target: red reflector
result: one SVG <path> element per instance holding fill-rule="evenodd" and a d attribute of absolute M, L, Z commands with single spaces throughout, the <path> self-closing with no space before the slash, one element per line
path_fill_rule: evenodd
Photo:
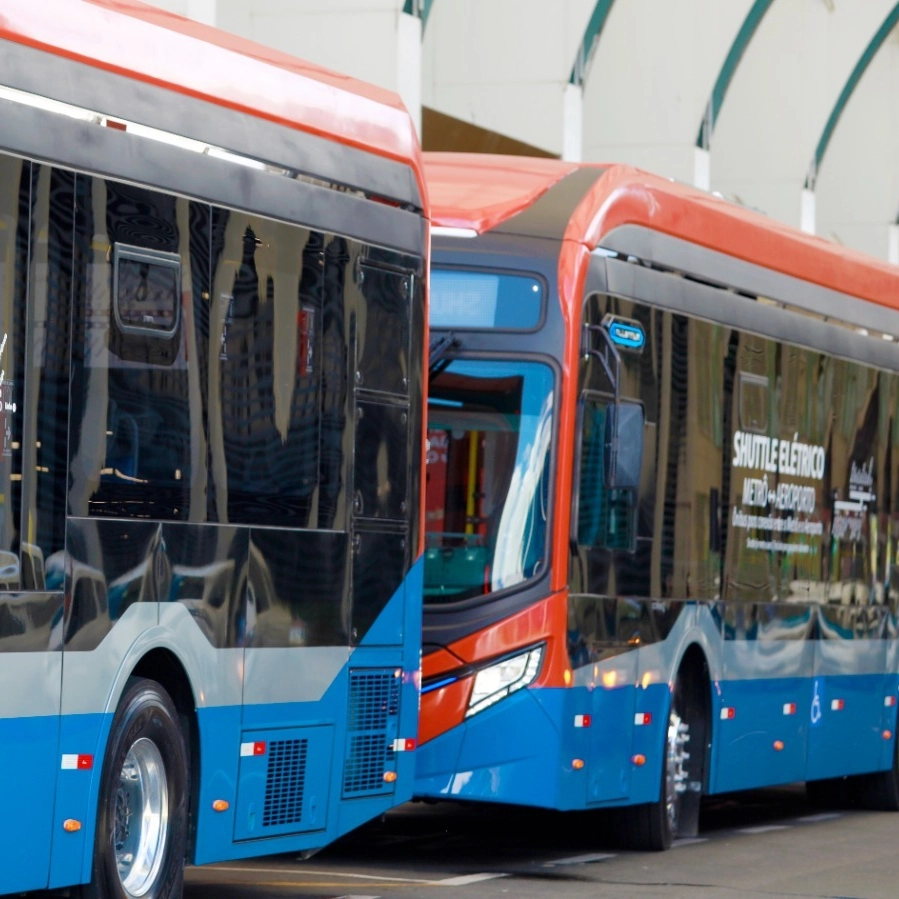
<path fill-rule="evenodd" d="M 652 719 L 651 713 L 636 713 L 635 718 L 635 725 L 638 726 L 647 725 L 651 723 Z"/>
<path fill-rule="evenodd" d="M 254 742 L 253 747 L 253 755 L 258 756 L 265 755 L 266 751 L 266 742 Z"/>
<path fill-rule="evenodd" d="M 591 726 L 591 715 L 576 715 L 574 721 L 574 726 L 577 728 L 587 728 Z"/>
<path fill-rule="evenodd" d="M 831 704 L 831 708 L 835 711 L 839 711 L 844 709 L 844 701 L 841 699 L 834 699 Z"/>
<path fill-rule="evenodd" d="M 784 705 L 783 710 L 784 715 L 792 715 L 796 713 L 796 708 L 797 708 L 795 703 L 788 703 Z"/>
<path fill-rule="evenodd" d="M 93 755 L 78 755 L 77 762 L 77 768 L 80 770 L 91 770 L 93 767 L 93 763 L 94 759 Z"/>
<path fill-rule="evenodd" d="M 736 709 L 732 707 L 725 707 L 721 709 L 720 716 L 721 720 L 731 720 L 735 718 Z"/>

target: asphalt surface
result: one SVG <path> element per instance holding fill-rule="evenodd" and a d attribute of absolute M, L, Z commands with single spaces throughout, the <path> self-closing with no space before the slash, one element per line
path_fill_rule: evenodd
<path fill-rule="evenodd" d="M 899 814 L 817 808 L 808 804 L 802 786 L 709 798 L 704 803 L 698 839 L 678 842 L 666 853 L 636 853 L 622 848 L 614 813 L 562 814 L 521 808 L 448 804 L 409 804 L 354 832 L 309 860 L 282 856 L 188 870 L 185 899 L 258 899 L 275 896 L 314 899 L 378 899 L 382 897 L 468 899 L 571 897 L 639 897 L 643 899 L 780 899 L 897 899 L 899 895 Z"/>

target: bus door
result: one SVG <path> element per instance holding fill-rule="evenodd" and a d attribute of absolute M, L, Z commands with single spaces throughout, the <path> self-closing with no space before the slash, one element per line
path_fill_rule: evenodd
<path fill-rule="evenodd" d="M 585 683 L 591 692 L 591 726 L 587 803 L 625 798 L 630 791 L 631 761 L 637 721 L 636 686 L 638 679 L 638 651 L 644 626 L 645 603 L 616 594 L 618 562 L 631 560 L 636 543 L 636 511 L 643 452 L 644 415 L 642 405 L 586 390 L 582 397 L 580 412 L 580 449 L 578 463 L 578 493 L 574 524 L 573 583 L 590 594 L 570 597 L 569 647 L 577 683 Z"/>
<path fill-rule="evenodd" d="M 592 677 L 591 703 L 590 752 L 588 757 L 587 804 L 623 798 L 629 796 L 631 779 L 636 692 L 634 686 L 637 681 L 637 653 L 608 649 L 604 652 L 600 649 Z M 620 625 L 622 612 L 627 616 L 626 601 L 615 599 L 594 600 L 596 625 L 600 628 Z"/>
<path fill-rule="evenodd" d="M 0 731 L 0 841 L 3 863 L 0 873 L 0 894 L 47 887 L 53 829 L 53 808 L 58 779 L 79 760 L 58 755 L 63 639 L 63 580 L 61 567 L 52 564 L 61 554 L 65 522 L 66 445 L 65 438 L 68 398 L 69 287 L 73 201 L 72 175 L 0 154 L 0 426 Z"/>

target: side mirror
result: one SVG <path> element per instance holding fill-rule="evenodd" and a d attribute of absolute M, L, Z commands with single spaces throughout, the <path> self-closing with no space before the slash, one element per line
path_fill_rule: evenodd
<path fill-rule="evenodd" d="M 637 492 L 642 468 L 644 416 L 643 409 L 639 404 L 623 402 L 598 405 L 588 401 L 583 408 L 576 539 L 580 545 L 633 550 L 636 537 Z"/>
<path fill-rule="evenodd" d="M 616 405 L 610 405 L 606 411 L 603 459 L 603 482 L 606 489 L 637 489 L 639 485 L 643 453 L 644 414 L 641 405 L 623 402 Z"/>

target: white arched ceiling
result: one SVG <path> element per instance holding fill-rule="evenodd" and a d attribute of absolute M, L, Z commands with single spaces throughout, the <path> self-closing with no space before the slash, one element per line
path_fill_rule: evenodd
<path fill-rule="evenodd" d="M 421 57 L 421 20 L 416 16 L 402 14 L 406 0 L 153 0 L 153 5 L 184 15 L 347 75 L 379 85 L 400 94 L 416 122 L 420 121 Z"/>
<path fill-rule="evenodd" d="M 899 106 L 884 99 L 899 97 L 899 37 L 895 29 L 873 58 L 846 105 L 820 164 L 815 187 L 817 198 L 817 233 L 828 239 L 888 258 L 888 224 L 896 221 L 899 214 Z"/>
<path fill-rule="evenodd" d="M 816 148 L 828 120 L 854 68 L 895 3 L 895 0 L 776 0 L 770 6 L 745 51 L 730 84 L 711 136 L 711 188 L 798 227 L 801 220 L 801 195 Z"/>
<path fill-rule="evenodd" d="M 497 132 L 550 153 L 561 154 L 563 141 L 563 100 L 575 57 L 595 4 L 595 0 L 432 0 L 424 29 L 422 105 L 468 123 Z"/>
<path fill-rule="evenodd" d="M 692 183 L 695 175 L 697 131 L 716 80 L 734 40 L 752 4 L 752 0 L 681 0 L 675 3 L 652 0 L 616 0 L 611 6 L 585 80 L 583 117 L 584 159 L 625 162 Z"/>
<path fill-rule="evenodd" d="M 890 226 L 899 213 L 899 115 L 893 100 L 899 86 L 898 0 L 446 0 L 155 0 L 155 4 L 401 93 L 417 122 L 422 104 L 448 118 L 439 127 L 457 119 L 549 154 L 603 161 L 624 161 L 717 191 L 793 225 L 805 224 L 825 236 L 885 257 Z M 899 260 L 899 227 L 892 231 L 893 257 Z"/>

